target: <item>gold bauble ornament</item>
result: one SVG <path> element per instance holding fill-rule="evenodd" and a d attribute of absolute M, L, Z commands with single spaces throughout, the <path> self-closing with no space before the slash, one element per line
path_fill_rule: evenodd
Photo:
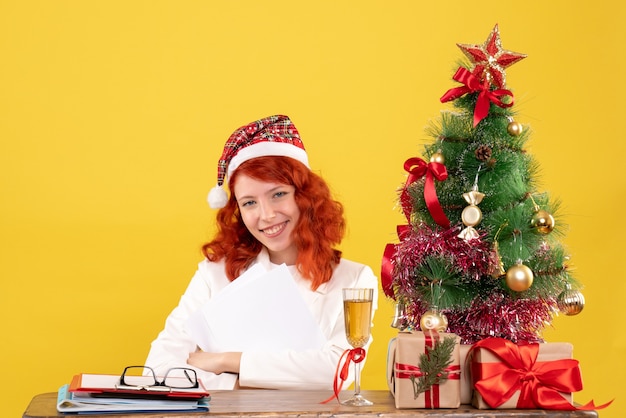
<path fill-rule="evenodd" d="M 557 304 L 559 311 L 569 316 L 577 315 L 583 310 L 585 303 L 584 295 L 580 291 L 571 289 L 570 285 L 568 284 L 566 289 L 557 297 Z"/>
<path fill-rule="evenodd" d="M 512 136 L 518 136 L 522 133 L 523 129 L 523 127 L 521 123 L 513 121 L 512 121 L 508 124 L 507 128 L 507 132 Z"/>
<path fill-rule="evenodd" d="M 420 317 L 420 327 L 422 331 L 430 331 L 445 332 L 448 327 L 448 320 L 446 316 L 442 313 L 437 310 L 428 310 Z"/>
<path fill-rule="evenodd" d="M 534 275 L 531 269 L 524 265 L 520 262 L 519 262 L 508 269 L 506 272 L 505 278 L 507 286 L 512 290 L 517 292 L 521 292 L 529 289 L 532 285 L 534 279 Z"/>
<path fill-rule="evenodd" d="M 431 157 L 430 158 L 430 162 L 434 162 L 444 164 L 445 162 L 445 160 L 443 155 L 440 151 L 436 151 L 438 152 L 433 153 Z"/>
<path fill-rule="evenodd" d="M 540 209 L 536 211 L 531 220 L 531 226 L 536 229 L 540 233 L 545 234 L 549 234 L 554 229 L 555 223 L 554 217 L 548 212 L 544 210 Z"/>

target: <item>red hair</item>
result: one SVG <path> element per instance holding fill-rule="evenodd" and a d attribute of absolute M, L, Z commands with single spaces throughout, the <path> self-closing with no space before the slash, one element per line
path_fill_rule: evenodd
<path fill-rule="evenodd" d="M 311 289 L 316 290 L 321 284 L 330 281 L 335 265 L 340 262 L 341 252 L 333 247 L 340 243 L 345 233 L 345 223 L 342 204 L 332 198 L 330 190 L 326 182 L 300 162 L 288 157 L 271 156 L 254 158 L 243 163 L 234 172 L 229 180 L 230 197 L 226 205 L 218 211 L 216 220 L 218 230 L 213 240 L 202 245 L 202 251 L 207 259 L 214 262 L 225 259 L 227 277 L 232 281 L 242 273 L 262 250 L 262 244 L 253 237 L 244 224 L 233 191 L 238 177 L 243 174 L 257 180 L 295 186 L 295 201 L 300 211 L 300 217 L 293 234 L 298 253 L 296 265 L 303 277 L 311 281 Z"/>

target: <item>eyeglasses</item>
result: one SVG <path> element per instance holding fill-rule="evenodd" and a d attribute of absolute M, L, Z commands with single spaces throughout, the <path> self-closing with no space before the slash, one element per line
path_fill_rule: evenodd
<path fill-rule="evenodd" d="M 161 380 L 158 380 L 155 372 L 151 367 L 143 366 L 127 366 L 124 370 L 120 378 L 120 384 L 116 386 L 119 389 L 141 390 L 152 391 L 172 391 L 172 389 L 191 389 L 199 387 L 196 371 L 190 368 L 172 368 L 167 371 Z"/>

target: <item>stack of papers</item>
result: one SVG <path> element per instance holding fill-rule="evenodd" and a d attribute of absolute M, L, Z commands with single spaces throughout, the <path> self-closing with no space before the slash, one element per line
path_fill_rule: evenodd
<path fill-rule="evenodd" d="M 62 413 L 84 414 L 97 413 L 130 412 L 180 412 L 209 411 L 209 394 L 201 384 L 199 388 L 187 389 L 177 389 L 165 392 L 158 392 L 118 388 L 119 376 L 111 375 L 87 374 L 75 375 L 70 384 L 63 385 L 58 391 L 57 410 Z"/>
<path fill-rule="evenodd" d="M 306 304 L 287 266 L 283 264 L 268 271 L 260 264 L 255 264 L 190 316 L 186 324 L 187 331 L 201 349 L 207 352 L 252 351 L 268 351 L 320 349 L 327 342 L 316 321 Z"/>

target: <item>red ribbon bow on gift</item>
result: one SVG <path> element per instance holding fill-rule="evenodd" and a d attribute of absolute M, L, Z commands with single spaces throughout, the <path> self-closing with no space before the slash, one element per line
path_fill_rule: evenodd
<path fill-rule="evenodd" d="M 434 183 L 434 179 L 441 181 L 445 180 L 448 176 L 446 168 L 444 164 L 437 162 L 433 162 L 427 163 L 422 159 L 415 157 L 405 161 L 404 168 L 409 174 L 404 188 L 400 197 L 401 205 L 408 222 L 410 223 L 411 204 L 408 192 L 408 187 L 413 183 L 425 175 L 426 177 L 424 188 L 424 196 L 427 207 L 431 215 L 437 224 L 445 228 L 449 228 L 450 222 L 446 216 L 438 200 Z"/>
<path fill-rule="evenodd" d="M 395 378 L 404 379 L 418 378 L 423 376 L 424 374 L 419 367 L 413 365 L 400 363 L 395 363 L 394 368 L 394 374 Z M 435 384 L 424 393 L 424 404 L 425 408 L 440 408 L 440 403 L 439 384 Z M 460 380 L 460 365 L 451 365 L 442 370 L 447 373 L 447 379 L 454 380 Z"/>
<path fill-rule="evenodd" d="M 488 338 L 475 344 L 471 349 L 482 348 L 489 350 L 502 361 L 497 363 L 472 363 L 472 371 L 474 383 L 474 387 L 492 408 L 496 408 L 506 402 L 517 390 L 521 391 L 516 408 L 521 409 L 533 409 L 537 408 L 559 410 L 589 410 L 606 408 L 612 402 L 596 407 L 592 401 L 585 405 L 577 408 L 568 402 L 559 392 L 568 393 L 579 391 L 583 388 L 581 375 L 578 361 L 573 359 L 565 359 L 542 362 L 536 362 L 539 350 L 539 344 L 517 345 L 508 340 L 500 338 Z"/>
<path fill-rule="evenodd" d="M 360 363 L 365 359 L 366 353 L 364 348 L 359 347 L 345 350 L 339 360 L 336 371 L 333 383 L 333 388 L 334 394 L 329 398 L 320 403 L 327 403 L 335 398 L 339 401 L 339 394 L 342 389 L 343 384 L 348 377 L 350 363 Z M 345 357 L 345 361 L 342 367 L 342 363 Z M 342 382 L 338 383 L 339 378 Z"/>
<path fill-rule="evenodd" d="M 474 111 L 473 127 L 476 127 L 478 123 L 488 115 L 490 104 L 491 102 L 502 108 L 507 108 L 513 106 L 513 95 L 511 91 L 506 89 L 501 89 L 491 90 L 489 80 L 485 78 L 482 82 L 478 77 L 465 68 L 460 67 L 452 78 L 464 85 L 462 86 L 450 89 L 439 99 L 442 103 L 456 99 L 468 93 L 479 92 Z M 502 102 L 501 97 L 510 96 L 512 101 L 508 103 Z"/>

